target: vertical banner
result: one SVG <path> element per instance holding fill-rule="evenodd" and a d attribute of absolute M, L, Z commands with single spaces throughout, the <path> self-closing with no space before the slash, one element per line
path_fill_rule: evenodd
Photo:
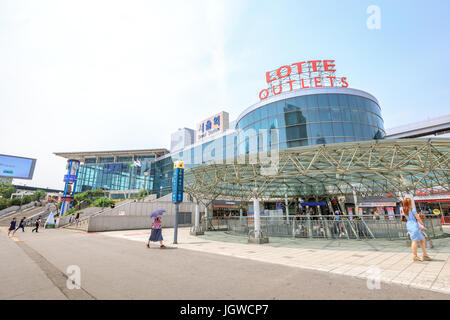
<path fill-rule="evenodd" d="M 173 174 L 172 179 L 172 202 L 175 203 L 181 203 L 183 200 L 184 175 L 184 162 L 182 161 L 176 161 L 174 164 Z"/>

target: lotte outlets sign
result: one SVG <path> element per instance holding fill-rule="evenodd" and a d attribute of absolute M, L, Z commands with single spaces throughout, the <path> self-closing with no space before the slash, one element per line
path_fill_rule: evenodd
<path fill-rule="evenodd" d="M 291 91 L 299 89 L 303 89 L 325 87 L 339 87 L 348 88 L 347 77 L 336 77 L 335 60 L 311 60 L 309 61 L 304 61 L 282 66 L 275 70 L 266 72 L 266 82 L 268 83 L 269 87 L 260 91 L 259 96 L 260 100 L 264 100 L 270 96 L 281 94 L 283 92 Z"/>

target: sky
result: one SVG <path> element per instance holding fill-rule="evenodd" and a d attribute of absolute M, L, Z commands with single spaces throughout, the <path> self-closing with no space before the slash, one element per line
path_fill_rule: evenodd
<path fill-rule="evenodd" d="M 450 30 L 450 1 L 319 0 L 315 1 L 220 0 L 102 1 L 64 0 L 46 1 L 0 0 L 0 153 L 35 158 L 37 162 L 33 180 L 14 180 L 16 184 L 62 189 L 66 160 L 52 154 L 56 152 L 159 148 L 170 148 L 170 134 L 183 127 L 193 128 L 197 122 L 223 110 L 229 112 L 232 121 L 247 107 L 259 101 L 258 92 L 266 86 L 264 73 L 283 65 L 305 60 L 332 59 L 336 61 L 337 75 L 347 77 L 350 87 L 366 91 L 374 95 L 380 103 L 386 129 L 450 113 L 450 44 L 448 35 Z M 370 16 L 366 8 L 375 4 L 380 10 L 380 29 L 369 29 L 366 23 Z"/>

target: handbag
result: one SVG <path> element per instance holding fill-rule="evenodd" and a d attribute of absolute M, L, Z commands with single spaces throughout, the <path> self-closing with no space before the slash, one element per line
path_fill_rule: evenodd
<path fill-rule="evenodd" d="M 401 221 L 403 222 L 407 222 L 407 217 L 406 219 L 405 215 L 402 214 L 401 217 Z"/>

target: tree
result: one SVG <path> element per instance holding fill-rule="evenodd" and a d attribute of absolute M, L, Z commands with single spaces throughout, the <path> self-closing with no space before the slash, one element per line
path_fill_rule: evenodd
<path fill-rule="evenodd" d="M 36 190 L 33 195 L 33 200 L 36 201 L 40 201 L 40 200 L 45 198 L 46 196 L 46 192 L 42 190 Z"/>
<path fill-rule="evenodd" d="M 16 192 L 16 190 L 11 184 L 1 183 L 0 181 L 0 196 L 2 196 L 4 198 L 10 198 L 12 194 Z"/>

